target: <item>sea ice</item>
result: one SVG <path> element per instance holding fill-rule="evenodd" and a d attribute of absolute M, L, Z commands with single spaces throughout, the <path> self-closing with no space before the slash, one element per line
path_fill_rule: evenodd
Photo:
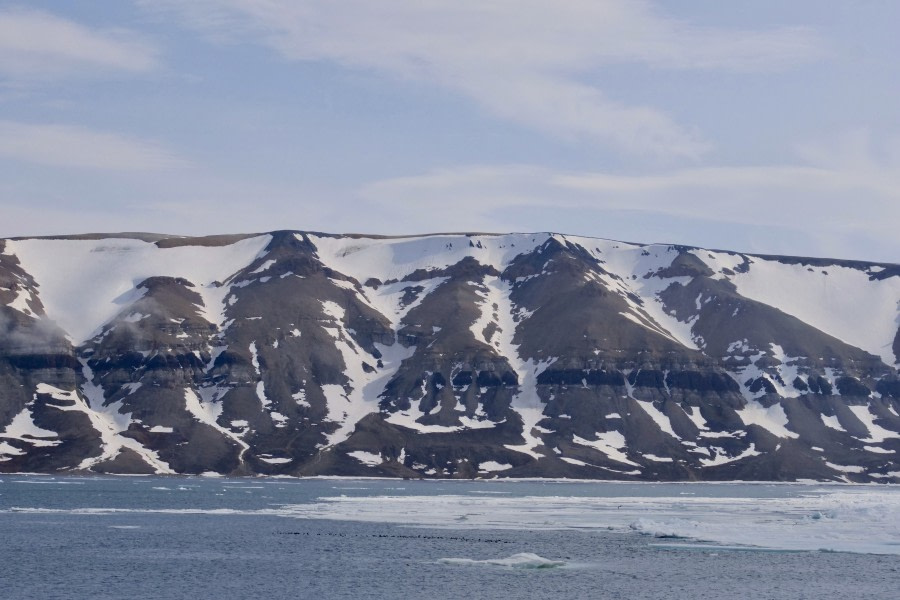
<path fill-rule="evenodd" d="M 552 560 L 545 558 L 533 553 L 518 553 L 506 558 L 477 560 L 465 558 L 441 558 L 438 562 L 444 564 L 470 566 L 497 566 L 513 568 L 534 569 L 552 568 L 565 566 L 566 562 Z"/>

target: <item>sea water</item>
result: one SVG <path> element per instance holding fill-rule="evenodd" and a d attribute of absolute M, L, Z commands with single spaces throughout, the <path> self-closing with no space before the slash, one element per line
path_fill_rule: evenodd
<path fill-rule="evenodd" d="M 7 475 L 0 477 L 0 599 L 346 598 L 519 598 L 897 598 L 900 580 L 900 490 L 894 487 L 808 484 L 646 484 L 587 482 L 499 482 L 167 477 L 62 477 Z"/>

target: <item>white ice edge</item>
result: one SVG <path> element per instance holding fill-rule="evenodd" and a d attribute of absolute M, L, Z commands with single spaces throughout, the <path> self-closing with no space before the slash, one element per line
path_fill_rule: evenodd
<path fill-rule="evenodd" d="M 766 497 L 658 496 L 599 497 L 479 495 L 477 489 L 465 494 L 391 496 L 385 495 L 354 497 L 346 496 L 322 497 L 313 502 L 254 510 L 222 509 L 128 509 L 93 507 L 73 509 L 57 509 L 12 507 L 1 512 L 90 514 L 97 515 L 128 513 L 239 515 L 268 515 L 294 518 L 386 523 L 395 525 L 456 529 L 575 530 L 633 532 L 649 536 L 682 538 L 725 546 L 802 551 L 836 551 L 877 554 L 900 554 L 900 489 L 868 486 L 810 486 L 791 497 L 770 496 Z M 324 478 L 328 479 L 364 481 L 368 478 Z M 698 489 L 699 484 L 685 484 L 686 488 Z M 652 492 L 654 484 L 642 484 Z"/>
<path fill-rule="evenodd" d="M 900 490 L 884 491 L 859 490 L 836 491 L 820 488 L 800 497 L 784 498 L 727 498 L 687 496 L 659 497 L 508 497 L 467 495 L 346 497 L 321 498 L 319 502 L 283 507 L 289 517 L 377 522 L 444 528 L 507 529 L 574 529 L 634 531 L 654 536 L 672 536 L 725 544 L 808 551 L 823 550 L 900 555 Z"/>

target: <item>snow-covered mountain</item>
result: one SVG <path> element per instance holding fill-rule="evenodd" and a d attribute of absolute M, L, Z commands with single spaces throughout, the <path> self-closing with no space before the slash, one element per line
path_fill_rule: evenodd
<path fill-rule="evenodd" d="M 668 245 L 642 245 L 554 234 L 457 234 L 396 238 L 283 231 L 260 235 L 194 238 L 129 234 L 0 240 L 0 471 L 66 471 L 449 477 L 551 477 L 659 480 L 804 479 L 900 482 L 900 265 L 753 255 Z"/>

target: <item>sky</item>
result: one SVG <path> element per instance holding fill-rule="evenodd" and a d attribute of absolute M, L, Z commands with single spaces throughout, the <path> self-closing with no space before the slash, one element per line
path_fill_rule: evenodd
<path fill-rule="evenodd" d="M 398 235 L 455 231 L 550 231 L 646 243 L 673 243 L 750 252 L 900 262 L 900 36 L 900 3 L 890 0 L 478 0 L 191 0 L 0 2 L 0 237 L 126 231 L 197 235 L 289 229 Z"/>

